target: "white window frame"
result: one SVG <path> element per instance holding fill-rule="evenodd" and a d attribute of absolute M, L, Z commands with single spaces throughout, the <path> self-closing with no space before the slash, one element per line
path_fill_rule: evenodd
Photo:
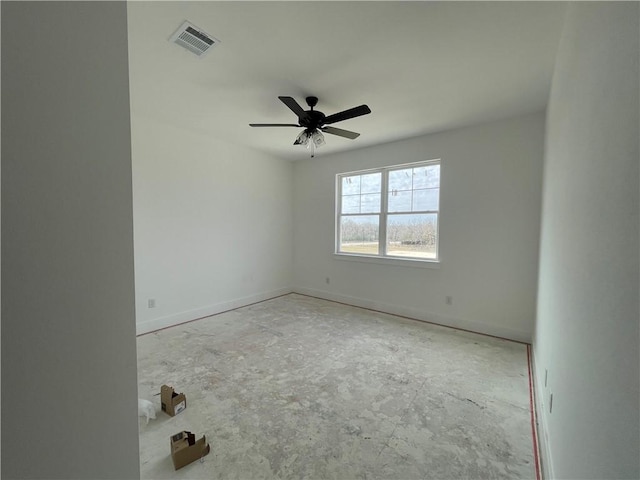
<path fill-rule="evenodd" d="M 389 174 L 393 171 L 439 164 L 442 173 L 442 162 L 440 158 L 432 160 L 422 161 L 364 170 L 340 173 L 336 175 L 336 195 L 334 256 L 339 259 L 361 261 L 376 263 L 431 267 L 438 267 L 441 260 L 439 241 L 440 237 L 440 201 L 441 179 L 438 188 L 438 210 L 413 211 L 407 214 L 436 214 L 436 258 L 430 258 L 403 256 L 396 256 L 387 254 L 387 240 L 388 194 Z M 381 198 L 380 211 L 376 213 L 364 213 L 360 215 L 379 215 L 378 236 L 378 254 L 366 254 L 340 251 L 341 240 L 342 196 L 342 178 L 357 175 L 363 175 L 381 172 Z M 395 211 L 390 214 L 395 215 Z"/>

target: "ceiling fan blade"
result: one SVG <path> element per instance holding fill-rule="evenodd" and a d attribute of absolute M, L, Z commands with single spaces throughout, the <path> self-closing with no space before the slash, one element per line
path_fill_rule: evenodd
<path fill-rule="evenodd" d="M 289 108 L 296 114 L 298 118 L 302 119 L 307 117 L 307 114 L 301 106 L 297 102 L 294 98 L 287 96 L 279 96 L 278 98 Z"/>
<path fill-rule="evenodd" d="M 301 127 L 297 124 L 249 124 L 249 126 L 254 127 Z"/>
<path fill-rule="evenodd" d="M 358 133 L 330 126 L 325 127 L 320 128 L 323 132 L 339 136 L 346 138 L 353 139 L 357 138 L 360 134 Z"/>
<path fill-rule="evenodd" d="M 324 124 L 329 124 L 372 113 L 370 109 L 367 105 L 361 105 L 356 107 L 340 112 L 327 116 L 324 120 Z"/>

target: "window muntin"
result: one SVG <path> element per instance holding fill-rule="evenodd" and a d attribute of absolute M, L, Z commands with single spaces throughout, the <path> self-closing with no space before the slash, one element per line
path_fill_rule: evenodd
<path fill-rule="evenodd" d="M 336 253 L 382 257 L 395 257 L 433 261 L 438 259 L 438 234 L 440 171 L 440 161 L 437 160 L 338 175 L 338 202 Z"/>

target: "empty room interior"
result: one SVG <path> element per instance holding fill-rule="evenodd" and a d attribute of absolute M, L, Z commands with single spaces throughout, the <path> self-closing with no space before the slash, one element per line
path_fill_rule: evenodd
<path fill-rule="evenodd" d="M 84 479 L 239 478 L 640 479 L 640 281 L 639 110 L 640 4 L 636 2 L 207 1 L 1 2 L 1 230 L 1 478 Z M 186 397 L 173 416 L 161 389 L 165 384 Z"/>

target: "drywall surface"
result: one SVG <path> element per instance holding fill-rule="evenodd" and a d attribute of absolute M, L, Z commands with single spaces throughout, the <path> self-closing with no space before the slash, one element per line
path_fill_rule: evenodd
<path fill-rule="evenodd" d="M 137 332 L 142 333 L 223 311 L 290 292 L 292 259 L 292 163 L 248 149 L 213 139 L 202 134 L 160 123 L 151 118 L 136 114 L 135 91 L 132 87 L 132 125 Z M 149 300 L 155 301 L 155 307 L 149 308 Z"/>
<path fill-rule="evenodd" d="M 2 478 L 87 479 L 91 478 L 130 479 L 139 477 L 137 414 L 136 409 L 137 386 L 134 305 L 134 276 L 126 6 L 124 2 L 2 2 L 2 393 Z"/>
<path fill-rule="evenodd" d="M 544 173 L 538 311 L 534 341 L 537 393 L 542 405 L 540 416 L 547 448 L 545 462 L 551 478 L 640 478 L 639 358 L 638 255 L 639 185 L 638 110 L 639 4 L 618 2 L 570 4 L 559 50 L 548 110 Z M 545 388 L 545 369 L 548 374 Z"/>
<path fill-rule="evenodd" d="M 294 168 L 294 283 L 297 292 L 495 335 L 529 342 L 533 326 L 535 306 L 544 125 L 544 113 L 537 113 L 509 119 L 325 157 L 320 153 L 314 158 L 296 162 Z M 438 269 L 343 260 L 334 256 L 336 174 L 370 168 L 421 161 L 441 158 L 440 236 L 439 243 L 441 262 Z M 452 296 L 452 306 L 445 303 L 445 296 Z"/>

